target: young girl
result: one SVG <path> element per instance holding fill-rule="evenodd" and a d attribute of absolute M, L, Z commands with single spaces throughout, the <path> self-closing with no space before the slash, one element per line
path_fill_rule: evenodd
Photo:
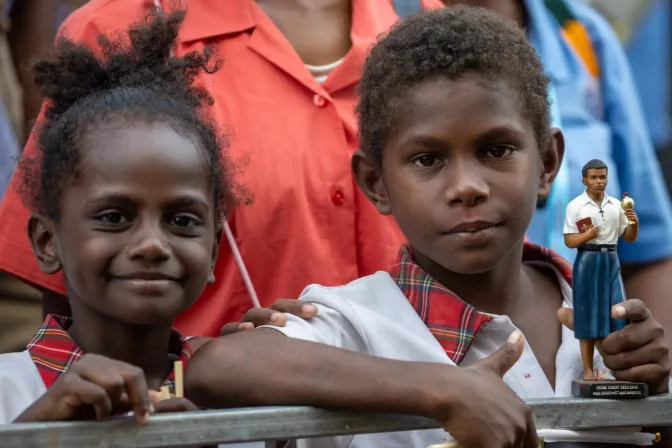
<path fill-rule="evenodd" d="M 169 52 L 185 13 L 179 11 L 168 16 L 156 15 L 129 30 L 128 39 L 117 41 L 100 38 L 104 58 L 97 57 L 92 49 L 59 39 L 53 57 L 34 63 L 35 81 L 48 101 L 39 135 L 40 158 L 21 160 L 22 195 L 33 211 L 28 224 L 29 237 L 42 270 L 49 274 L 64 272 L 73 319 L 49 315 L 25 352 L 0 355 L 0 423 L 101 418 L 132 411 L 139 424 L 146 424 L 153 411 L 195 409 L 184 397 L 153 404 L 156 389 L 166 385 L 174 395 L 174 361 L 181 360 L 185 369 L 191 355 L 190 343 L 171 327 L 174 318 L 193 303 L 211 279 L 218 248 L 220 219 L 234 203 L 230 166 L 221 156 L 225 145 L 199 109 L 211 100 L 207 92 L 192 84 L 197 73 L 214 70 L 209 51 L 192 53 L 182 58 L 171 57 Z"/>
<path fill-rule="evenodd" d="M 522 31 L 509 22 L 477 8 L 453 7 L 412 17 L 399 24 L 373 48 L 365 66 L 359 107 L 360 149 L 352 163 L 360 187 L 382 215 L 393 215 L 410 243 L 401 250 L 398 263 L 390 269 L 339 287 L 309 286 L 300 300 L 317 304 L 319 311 L 310 321 L 289 316 L 285 328 L 253 330 L 206 343 L 193 358 L 186 389 L 211 406 L 289 403 L 318 406 L 422 414 L 433 417 L 465 448 L 529 446 L 532 427 L 524 425 L 483 392 L 498 380 L 495 375 L 481 376 L 483 364 L 502 354 L 501 345 L 516 353 L 493 369 L 520 398 L 568 397 L 571 393 L 571 383 L 583 374 L 579 344 L 571 330 L 560 325 L 557 314 L 571 327 L 571 268 L 564 260 L 547 250 L 523 241 L 538 199 L 547 197 L 565 150 L 561 133 L 550 126 L 546 76 L 539 60 Z M 668 353 L 662 329 L 640 300 L 628 300 L 612 309 L 613 318 L 630 320 L 627 326 L 602 340 L 594 366 L 610 369 L 618 380 L 648 382 L 651 394 L 667 393 L 670 371 Z M 443 441 L 446 432 L 433 430 L 307 440 L 303 446 L 326 448 L 424 447 Z M 252 358 L 265 360 L 257 364 L 244 362 Z M 450 365 L 462 366 L 456 374 Z"/>

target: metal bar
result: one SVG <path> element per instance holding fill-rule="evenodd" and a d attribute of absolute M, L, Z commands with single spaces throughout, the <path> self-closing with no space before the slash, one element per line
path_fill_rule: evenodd
<path fill-rule="evenodd" d="M 17 424 L 0 426 L 0 447 L 69 447 L 87 448 L 192 446 L 196 445 L 274 440 L 435 428 L 437 424 L 432 420 L 420 417 L 395 415 L 378 415 L 334 412 L 304 407 L 267 407 L 155 415 L 147 427 L 139 427 L 129 418 L 121 418 L 100 422 L 70 422 Z M 575 398 L 528 400 L 534 415 L 538 429 L 592 429 L 622 427 L 672 426 L 672 395 L 665 395 L 639 400 L 594 400 Z"/>

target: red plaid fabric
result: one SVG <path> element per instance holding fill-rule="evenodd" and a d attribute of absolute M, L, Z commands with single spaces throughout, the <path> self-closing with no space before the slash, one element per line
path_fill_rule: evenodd
<path fill-rule="evenodd" d="M 491 317 L 477 311 L 474 307 L 463 301 L 451 291 L 438 282 L 414 262 L 409 246 L 402 246 L 399 255 L 399 261 L 388 270 L 390 274 L 428 328 L 455 364 L 460 364 L 479 330 L 484 323 L 491 321 Z M 523 262 L 529 262 L 538 261 L 551 263 L 555 265 L 571 286 L 571 278 L 572 268 L 571 264 L 559 255 L 548 249 L 526 241 L 523 252 Z"/>
<path fill-rule="evenodd" d="M 72 319 L 49 314 L 43 324 L 27 347 L 30 354 L 47 389 L 51 387 L 54 382 L 84 355 L 83 351 L 70 336 L 66 331 L 72 323 Z M 189 342 L 177 332 L 173 330 L 169 347 L 170 353 L 183 362 L 183 367 L 186 371 L 187 363 L 191 356 L 191 350 Z M 171 393 L 175 394 L 174 379 L 174 371 L 169 376 L 164 382 L 162 386 L 168 386 Z"/>

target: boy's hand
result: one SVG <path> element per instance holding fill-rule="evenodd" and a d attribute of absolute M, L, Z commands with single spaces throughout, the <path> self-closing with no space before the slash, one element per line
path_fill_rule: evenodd
<path fill-rule="evenodd" d="M 629 324 L 624 328 L 611 334 L 596 345 L 604 360 L 605 366 L 612 370 L 615 378 L 624 381 L 644 382 L 648 384 L 651 394 L 660 394 L 669 392 L 670 369 L 669 350 L 665 341 L 663 327 L 653 317 L 643 302 L 637 299 L 630 299 L 612 307 L 612 317 L 630 320 Z"/>
<path fill-rule="evenodd" d="M 586 237 L 590 240 L 597 238 L 599 235 L 599 227 L 594 225 L 591 225 L 586 232 Z"/>
<path fill-rule="evenodd" d="M 287 320 L 286 314 L 292 314 L 304 319 L 309 319 L 313 317 L 317 314 L 317 307 L 313 304 L 293 299 L 279 299 L 269 308 L 254 308 L 248 311 L 239 323 L 230 323 L 223 326 L 220 331 L 220 335 L 223 336 L 241 331 L 251 330 L 259 326 L 268 325 L 282 327 L 286 324 Z"/>
<path fill-rule="evenodd" d="M 492 448 L 509 447 L 538 448 L 537 434 L 530 408 L 502 381 L 502 377 L 515 363 L 521 355 L 524 347 L 522 334 L 517 330 L 509 339 L 506 345 L 490 356 L 465 369 L 463 380 L 456 388 L 460 390 L 445 415 L 440 415 L 437 420 L 463 448 L 476 448 L 485 447 Z"/>
<path fill-rule="evenodd" d="M 86 354 L 55 382 L 49 390 L 17 418 L 14 422 L 59 421 L 77 419 L 101 419 L 132 410 L 139 425 L 146 425 L 153 411 L 144 374 L 140 368 L 102 356 L 93 354 Z"/>
<path fill-rule="evenodd" d="M 634 222 L 636 224 L 640 223 L 638 217 L 636 213 L 633 209 L 627 209 L 629 210 L 625 210 L 625 214 L 628 219 L 628 221 Z"/>
<path fill-rule="evenodd" d="M 653 317 L 642 301 L 637 299 L 630 299 L 612 307 L 612 317 L 620 319 L 629 319 L 629 323 L 626 327 L 611 334 L 601 341 L 597 342 L 596 346 L 604 361 L 605 366 L 612 370 L 615 378 L 622 381 L 644 382 L 648 384 L 651 394 L 660 394 L 669 392 L 670 368 L 669 351 L 665 341 L 663 328 Z M 561 308 L 558 312 L 558 317 L 563 324 L 573 331 L 573 310 L 568 308 Z"/>

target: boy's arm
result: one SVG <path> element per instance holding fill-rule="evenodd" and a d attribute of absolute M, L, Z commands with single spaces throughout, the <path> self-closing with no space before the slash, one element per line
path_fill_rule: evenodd
<path fill-rule="evenodd" d="M 394 412 L 430 416 L 437 416 L 441 407 L 456 401 L 451 395 L 461 381 L 459 368 L 440 364 L 402 362 L 368 356 L 351 351 L 287 337 L 275 330 L 263 328 L 252 331 L 234 334 L 212 341 L 201 348 L 190 361 L 185 380 L 186 394 L 201 406 L 214 408 L 271 405 L 305 405 L 375 412 Z M 428 391 L 445 390 L 444 397 Z M 419 370 L 424 370 L 424 377 L 418 377 Z"/>
<path fill-rule="evenodd" d="M 198 406 L 213 408 L 278 405 L 301 405 L 354 411 L 421 415 L 434 419 L 465 448 L 487 447 L 495 448 L 518 446 L 522 448 L 537 448 L 538 442 L 531 411 L 501 379 L 522 353 L 523 337 L 511 338 L 506 345 L 489 357 L 468 368 L 436 363 L 407 362 L 373 357 L 316 343 L 289 338 L 274 330 L 263 328 L 230 335 L 204 345 L 191 359 L 185 377 L 185 393 Z"/>
<path fill-rule="evenodd" d="M 578 233 L 574 234 L 564 234 L 565 245 L 569 248 L 577 248 L 583 245 L 589 240 L 593 238 L 592 234 L 586 233 Z"/>
<path fill-rule="evenodd" d="M 639 232 L 639 226 L 638 217 L 634 210 L 630 210 L 627 212 L 631 215 L 627 216 L 626 213 L 623 209 L 619 209 L 620 215 L 620 225 L 619 229 L 623 240 L 628 243 L 632 243 L 637 239 Z M 634 223 L 633 225 L 629 225 L 630 216 L 631 216 Z"/>
<path fill-rule="evenodd" d="M 578 218 L 572 209 L 572 204 L 569 204 L 566 211 L 564 227 L 563 228 L 564 240 L 566 247 L 573 249 L 585 244 L 588 240 L 592 238 L 589 234 L 579 232 L 576 222 Z"/>
<path fill-rule="evenodd" d="M 520 332 L 498 351 L 468 368 L 460 368 L 449 364 L 400 361 L 369 356 L 375 352 L 368 342 L 367 334 L 375 325 L 382 331 L 395 331 L 392 324 L 386 329 L 385 319 L 368 307 L 354 306 L 345 298 L 330 292 L 327 288 L 311 287 L 303 294 L 302 301 L 315 303 L 320 310 L 308 321 L 287 314 L 287 325 L 282 328 L 263 328 L 235 333 L 206 343 L 193 355 L 185 375 L 185 393 L 199 406 L 213 408 L 284 405 L 300 405 L 365 412 L 378 412 L 422 415 L 436 420 L 466 448 L 485 446 L 495 447 L 514 446 L 536 448 L 536 434 L 529 409 L 501 379 L 522 353 L 523 341 Z"/>

